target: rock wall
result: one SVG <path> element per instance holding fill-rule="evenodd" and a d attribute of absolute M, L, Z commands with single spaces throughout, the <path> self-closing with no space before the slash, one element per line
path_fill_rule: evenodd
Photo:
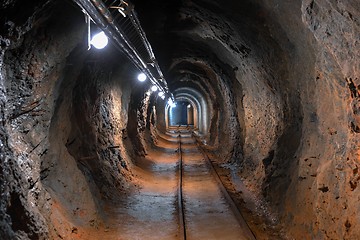
<path fill-rule="evenodd" d="M 95 229 L 101 225 L 104 219 L 103 210 L 104 203 L 111 201 L 124 194 L 131 188 L 133 158 L 138 151 L 131 143 L 129 136 L 139 136 L 139 129 L 128 129 L 128 113 L 134 111 L 130 103 L 134 86 L 132 82 L 136 70 L 123 56 L 119 56 L 111 46 L 105 51 L 87 50 L 83 17 L 77 8 L 59 1 L 54 1 L 41 8 L 42 2 L 28 4 L 31 10 L 26 18 L 6 22 L 12 28 L 1 33 L 1 166 L 0 185 L 1 189 L 0 222 L 0 239 L 69 239 L 82 231 L 83 226 Z M 18 3 L 7 5 L 8 11 L 2 17 L 11 19 Z M 147 108 L 143 108 L 145 112 L 140 114 L 145 124 Z M 125 62 L 121 66 L 117 65 L 119 58 Z M 136 117 L 133 122 L 141 122 Z M 147 106 L 147 98 L 143 102 Z"/>
<path fill-rule="evenodd" d="M 2 14 L 3 18 L 8 17 L 2 33 L 3 45 L 1 63 L 2 101 L 2 125 L 3 129 L 2 136 L 2 151 L 1 162 L 3 171 L 1 186 L 1 217 L 1 236 L 6 239 L 22 238 L 37 239 L 45 239 L 49 231 L 46 222 L 47 215 L 42 215 L 41 211 L 47 211 L 50 207 L 50 195 L 44 188 L 41 177 L 41 164 L 49 149 L 49 142 L 48 133 L 54 106 L 53 97 L 53 89 L 64 67 L 66 58 L 79 39 L 79 32 L 76 25 L 68 30 L 68 36 L 65 36 L 64 29 L 58 27 L 60 23 L 50 18 L 44 12 L 38 11 L 44 2 L 39 2 L 35 4 L 25 4 L 28 9 L 22 16 L 10 15 L 23 8 L 17 3 L 8 3 L 7 14 Z M 48 44 L 52 36 L 57 36 L 52 43 Z M 67 23 L 71 22 L 74 18 L 69 18 Z M 68 41 L 69 36 L 75 41 Z M 39 20 L 34 25 L 34 19 Z M 33 27 L 32 31 L 28 32 Z"/>
<path fill-rule="evenodd" d="M 356 189 L 358 178 L 357 167 L 359 159 L 357 130 L 358 88 L 359 82 L 357 78 L 359 71 L 358 51 L 356 45 L 360 33 L 358 19 L 351 17 L 359 15 L 360 5 L 353 1 L 303 1 L 298 19 L 302 21 L 303 26 L 313 34 L 315 60 L 311 77 L 308 81 L 314 95 L 304 97 L 302 102 L 304 114 L 303 135 L 300 147 L 296 153 L 299 158 L 297 174 L 293 176 L 292 184 L 288 196 L 287 211 L 292 212 L 288 215 L 297 224 L 291 228 L 291 234 L 299 234 L 304 232 L 310 232 L 307 236 L 311 238 L 331 238 L 354 239 L 359 238 L 358 219 L 359 209 L 356 205 Z M 311 105 L 313 109 L 309 109 L 307 105 Z"/>
<path fill-rule="evenodd" d="M 242 197 L 254 203 L 244 203 L 252 212 L 248 217 L 260 214 L 263 218 L 262 223 L 249 223 L 260 238 L 269 238 L 263 231 L 272 225 L 281 233 L 279 237 L 294 239 L 359 239 L 357 197 L 359 149 L 358 135 L 359 129 L 359 62 L 358 58 L 359 30 L 359 3 L 350 0 L 338 1 L 227 1 L 193 0 L 171 5 L 162 0 L 156 4 L 137 6 L 152 10 L 155 23 L 147 27 L 163 65 L 169 64 L 168 78 L 172 80 L 172 87 L 190 86 L 201 91 L 212 107 L 210 130 L 207 141 L 220 160 L 234 162 L 229 166 L 242 179 L 246 187 L 255 195 L 257 200 Z"/>

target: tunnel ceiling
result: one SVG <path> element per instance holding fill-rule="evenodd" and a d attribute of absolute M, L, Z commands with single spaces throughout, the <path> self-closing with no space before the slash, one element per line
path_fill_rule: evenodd
<path fill-rule="evenodd" d="M 216 156 L 218 165 L 228 177 L 241 179 L 242 186 L 231 186 L 245 211 L 245 218 L 251 219 L 251 227 L 260 239 L 360 239 L 360 227 L 358 202 L 360 153 L 359 147 L 360 119 L 360 3 L 356 0 L 245 0 L 241 1 L 229 0 L 160 0 L 156 1 L 134 0 L 135 8 L 171 91 L 181 100 L 187 100 L 193 104 L 199 114 L 200 137 L 207 151 Z M 144 159 L 166 129 L 166 102 L 149 90 L 151 84 L 137 82 L 135 78 L 138 71 L 112 44 L 102 51 L 87 50 L 84 17 L 79 8 L 73 1 L 48 0 L 34 1 L 7 0 L 0 3 L 0 137 L 1 160 L 0 165 L 0 239 L 3 235 L 10 239 L 56 239 L 60 233 L 72 235 L 74 221 L 93 223 L 104 217 L 101 211 L 105 201 L 117 200 L 134 185 L 136 160 Z M 77 219 L 71 217 L 73 212 L 85 214 Z"/>

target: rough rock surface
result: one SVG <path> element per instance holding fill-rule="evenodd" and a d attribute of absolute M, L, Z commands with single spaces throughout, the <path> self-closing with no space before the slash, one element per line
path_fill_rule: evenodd
<path fill-rule="evenodd" d="M 127 139 L 127 119 L 132 87 L 126 81 L 128 70 L 134 68 L 125 63 L 122 69 L 112 64 L 111 58 L 104 59 L 100 52 L 87 52 L 83 39 L 84 32 L 83 17 L 70 5 L 56 2 L 46 6 L 24 23 L 25 27 L 14 25 L 16 31 L 3 36 L 2 64 L 1 73 L 2 92 L 1 185 L 1 239 L 46 239 L 69 238 L 78 225 L 85 223 L 95 227 L 102 222 L 102 203 L 126 191 L 130 186 L 131 175 L 129 155 L 133 154 L 133 148 L 125 147 Z M 59 18 L 64 12 L 68 13 Z"/>
<path fill-rule="evenodd" d="M 212 150 L 222 159 L 235 163 L 227 165 L 233 174 L 237 174 L 254 197 L 242 196 L 248 201 L 259 202 L 264 206 L 245 204 L 251 208 L 249 219 L 258 213 L 270 221 L 252 224 L 253 230 L 262 238 L 269 238 L 261 232 L 272 225 L 283 233 L 283 238 L 308 239 L 359 239 L 357 197 L 359 149 L 358 132 L 359 60 L 358 53 L 360 4 L 355 1 L 258 1 L 246 2 L 226 1 L 218 2 L 193 0 L 178 6 L 162 2 L 152 8 L 159 21 L 147 27 L 164 63 L 169 65 L 169 75 L 174 82 L 185 78 L 191 80 L 173 83 L 177 86 L 188 85 L 201 86 L 203 94 L 209 99 L 214 109 L 210 131 Z"/>

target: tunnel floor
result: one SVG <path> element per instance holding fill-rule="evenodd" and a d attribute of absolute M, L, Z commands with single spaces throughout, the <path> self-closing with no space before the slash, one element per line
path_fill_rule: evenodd
<path fill-rule="evenodd" d="M 240 225 L 229 204 L 223 195 L 208 166 L 205 161 L 204 157 L 199 150 L 195 142 L 190 142 L 183 145 L 183 157 L 184 179 L 183 188 L 185 215 L 185 220 L 187 235 L 187 239 L 251 239 Z"/>
<path fill-rule="evenodd" d="M 136 187 L 117 202 L 105 206 L 105 223 L 98 226 L 80 229 L 74 233 L 75 239 L 179 239 L 184 239 L 180 226 L 178 193 L 179 181 L 179 164 L 180 160 L 179 145 L 179 138 L 177 133 L 169 133 L 160 137 L 156 148 L 150 150 L 145 158 L 138 161 L 134 170 L 136 178 Z M 181 139 L 182 143 L 183 181 L 182 187 L 183 191 L 183 208 L 186 233 L 186 239 L 253 239 L 246 230 L 244 230 L 223 195 L 195 141 L 189 133 L 182 133 Z"/>

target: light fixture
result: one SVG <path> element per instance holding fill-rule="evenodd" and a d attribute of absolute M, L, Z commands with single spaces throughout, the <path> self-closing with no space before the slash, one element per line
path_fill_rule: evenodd
<path fill-rule="evenodd" d="M 140 73 L 137 78 L 140 82 L 144 82 L 147 78 L 147 77 L 144 73 Z"/>
<path fill-rule="evenodd" d="M 187 108 L 191 108 L 191 105 L 189 104 L 188 103 Z"/>
<path fill-rule="evenodd" d="M 95 35 L 94 35 L 90 42 L 90 44 L 94 46 L 94 47 L 98 49 L 102 49 L 107 46 L 108 42 L 108 38 L 103 31 L 99 33 Z"/>
<path fill-rule="evenodd" d="M 159 97 L 164 100 L 165 99 L 165 95 L 163 91 L 162 93 L 161 90 L 158 94 Z"/>
<path fill-rule="evenodd" d="M 169 104 L 171 108 L 176 107 L 176 103 L 174 102 L 173 101 L 170 97 L 168 100 L 168 104 Z"/>
<path fill-rule="evenodd" d="M 152 91 L 155 92 L 158 90 L 157 86 L 153 85 L 151 88 Z"/>

